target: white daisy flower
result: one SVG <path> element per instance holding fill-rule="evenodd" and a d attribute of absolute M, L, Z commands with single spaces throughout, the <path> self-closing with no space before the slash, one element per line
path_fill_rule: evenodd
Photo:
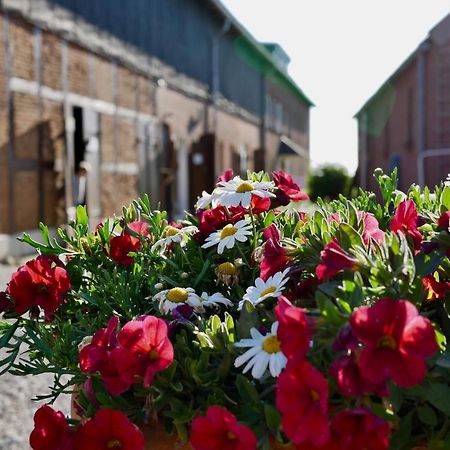
<path fill-rule="evenodd" d="M 449 186 L 450 188 L 450 172 L 447 176 L 446 181 L 445 179 L 444 184 L 445 186 Z"/>
<path fill-rule="evenodd" d="M 280 343 L 277 337 L 278 322 L 274 322 L 271 327 L 271 331 L 264 336 L 255 328 L 250 329 L 251 339 L 243 339 L 233 345 L 237 347 L 250 347 L 245 353 L 236 358 L 234 366 L 239 367 L 246 363 L 242 373 L 248 372 L 251 368 L 253 378 L 258 379 L 262 378 L 268 367 L 272 377 L 278 377 L 281 372 L 285 367 L 287 362 L 287 357 L 280 351 Z"/>
<path fill-rule="evenodd" d="M 198 232 L 198 228 L 194 226 L 189 226 L 179 229 L 169 225 L 165 229 L 163 235 L 164 237 L 154 243 L 151 249 L 153 251 L 160 247 L 165 247 L 172 243 L 179 243 L 181 247 L 185 246 L 189 236 Z"/>
<path fill-rule="evenodd" d="M 226 298 L 220 293 L 218 292 L 211 295 L 209 295 L 205 292 L 204 291 L 200 297 L 201 302 L 205 306 L 217 306 L 220 304 L 222 304 L 226 306 L 232 306 L 233 302 Z"/>
<path fill-rule="evenodd" d="M 205 191 L 203 191 L 201 197 L 198 197 L 198 199 L 195 205 L 196 210 L 200 209 L 204 209 L 210 206 L 213 202 L 213 195 Z"/>
<path fill-rule="evenodd" d="M 243 298 L 239 303 L 238 310 L 241 310 L 245 301 L 249 301 L 254 306 L 256 306 L 267 298 L 272 297 L 272 298 L 280 296 L 285 288 L 284 286 L 287 282 L 289 278 L 285 278 L 290 269 L 286 269 L 282 272 L 278 272 L 276 273 L 265 281 L 261 278 L 257 278 L 255 282 L 255 286 L 251 286 L 247 288 L 246 293 Z"/>
<path fill-rule="evenodd" d="M 205 242 L 202 246 L 202 248 L 208 248 L 218 244 L 218 248 L 217 250 L 218 254 L 222 254 L 225 248 L 231 248 L 235 246 L 236 241 L 243 242 L 247 241 L 247 236 L 252 234 L 250 223 L 245 219 L 243 219 L 234 224 L 228 224 L 222 229 L 212 233 L 207 237 Z"/>
<path fill-rule="evenodd" d="M 268 190 L 275 188 L 274 182 L 260 182 L 249 180 L 242 180 L 238 175 L 228 182 L 219 182 L 217 187 L 213 192 L 214 199 L 219 205 L 228 206 L 238 206 L 241 204 L 244 208 L 248 208 L 250 206 L 252 195 L 258 196 L 262 198 L 271 197 L 275 197 L 275 194 L 274 194 Z"/>
<path fill-rule="evenodd" d="M 204 312 L 204 310 L 202 302 L 198 295 L 195 292 L 193 288 L 184 288 L 177 287 L 162 291 L 154 295 L 153 299 L 159 302 L 159 309 L 162 314 L 166 314 L 170 312 L 178 306 L 184 304 L 193 307 L 195 312 Z"/>

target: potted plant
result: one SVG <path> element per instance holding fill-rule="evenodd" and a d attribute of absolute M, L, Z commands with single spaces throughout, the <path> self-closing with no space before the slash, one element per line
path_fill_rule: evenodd
<path fill-rule="evenodd" d="M 188 448 L 204 450 L 289 448 L 303 450 L 450 448 L 450 357 L 446 347 L 450 334 L 449 306 L 450 242 L 450 186 L 440 185 L 432 192 L 413 185 L 406 194 L 397 190 L 396 172 L 389 176 L 375 172 L 381 188 L 381 203 L 373 193 L 360 190 L 358 196 L 310 205 L 308 215 L 297 208 L 308 197 L 285 172 L 251 173 L 244 180 L 228 171 L 220 177 L 213 192 L 199 197 L 194 213 L 175 223 L 168 222 L 164 211 L 152 211 L 147 197 L 133 202 L 120 217 L 110 218 L 90 232 L 85 208 L 78 207 L 76 221 L 67 228 L 58 230 L 59 240 L 51 239 L 46 225 L 41 225 L 43 243 L 38 243 L 26 235 L 21 239 L 36 249 L 39 255 L 19 268 L 0 297 L 4 318 L 0 330 L 0 346 L 8 351 L 0 366 L 16 375 L 54 374 L 54 385 L 37 400 L 48 402 L 38 409 L 30 439 L 32 449 L 55 450 L 124 449 L 128 450 Z M 73 393 L 73 414 L 69 419 L 49 405 L 62 393 Z"/>

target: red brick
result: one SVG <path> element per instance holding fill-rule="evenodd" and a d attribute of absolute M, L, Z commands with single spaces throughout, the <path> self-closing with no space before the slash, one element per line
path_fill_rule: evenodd
<path fill-rule="evenodd" d="M 10 38 L 13 51 L 13 76 L 30 80 L 36 80 L 34 57 L 34 42 L 33 27 L 29 24 L 18 18 L 12 18 L 10 25 Z"/>
<path fill-rule="evenodd" d="M 43 85 L 47 86 L 56 90 L 62 90 L 62 85 L 61 79 L 62 77 L 62 70 L 61 65 L 62 65 L 61 42 L 60 38 L 56 35 L 44 31 L 42 34 L 42 77 L 43 77 L 42 81 Z"/>
<path fill-rule="evenodd" d="M 14 93 L 13 101 L 14 115 L 14 152 L 17 159 L 30 159 L 37 160 L 38 156 L 38 140 L 39 112 L 37 98 L 28 94 Z"/>
<path fill-rule="evenodd" d="M 70 91 L 84 96 L 89 96 L 89 63 L 88 52 L 84 49 L 71 43 L 68 50 L 69 56 L 68 70 L 69 84 Z"/>

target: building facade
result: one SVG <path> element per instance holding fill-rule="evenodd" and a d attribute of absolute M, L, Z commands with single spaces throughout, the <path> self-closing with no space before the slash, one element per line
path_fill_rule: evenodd
<path fill-rule="evenodd" d="M 148 192 L 154 205 L 160 204 L 174 218 L 189 208 L 204 189 L 211 190 L 216 178 L 225 168 L 232 167 L 236 173 L 245 174 L 246 170 L 271 170 L 281 167 L 292 170 L 301 182 L 306 174 L 309 156 L 309 109 L 313 104 L 288 75 L 282 59 L 284 53 L 279 46 L 259 44 L 217 0 L 134 0 L 132 9 L 128 0 L 98 0 L 91 2 L 72 0 L 0 0 L 0 258 L 20 252 L 14 237 L 26 231 L 36 235 L 39 221 L 55 226 L 73 218 L 76 204 L 86 204 L 93 224 L 115 213 L 137 196 Z"/>
<path fill-rule="evenodd" d="M 405 191 L 411 183 L 433 186 L 446 178 L 450 170 L 450 14 L 431 30 L 427 38 L 367 102 L 356 115 L 358 126 L 359 167 L 358 171 L 359 185 L 375 191 L 376 183 L 372 175 L 375 168 L 380 167 L 388 171 L 397 166 L 399 173 L 400 188 Z"/>

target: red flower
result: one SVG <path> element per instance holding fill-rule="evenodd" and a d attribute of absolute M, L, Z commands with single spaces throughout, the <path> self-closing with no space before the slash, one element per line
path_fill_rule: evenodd
<path fill-rule="evenodd" d="M 3 291 L 0 291 L 0 314 L 7 311 L 11 310 L 14 306 L 8 293 Z"/>
<path fill-rule="evenodd" d="M 124 266 L 128 266 L 133 265 L 134 259 L 127 255 L 131 252 L 136 252 L 142 245 L 140 239 L 129 234 L 125 227 L 121 235 L 113 237 L 110 242 L 110 258 Z M 149 236 L 148 227 L 147 223 L 138 221 L 134 221 L 126 226 L 132 231 L 145 237 Z"/>
<path fill-rule="evenodd" d="M 281 238 L 280 232 L 276 225 L 272 224 L 264 230 L 263 235 L 267 240 L 264 246 L 264 253 L 260 267 L 260 276 L 263 280 L 267 280 L 271 276 L 280 271 L 284 270 L 292 258 L 288 256 L 289 250 L 281 246 L 280 242 Z"/>
<path fill-rule="evenodd" d="M 271 205 L 271 201 L 269 197 L 267 197 L 263 198 L 256 195 L 252 195 L 251 203 L 251 207 L 253 214 L 257 214 L 255 215 L 261 214 L 269 210 Z"/>
<path fill-rule="evenodd" d="M 73 433 L 69 430 L 65 416 L 62 412 L 53 410 L 49 405 L 42 405 L 36 412 L 34 416 L 34 428 L 29 438 L 30 445 L 33 450 L 73 450 Z"/>
<path fill-rule="evenodd" d="M 371 239 L 372 239 L 379 243 L 383 242 L 385 237 L 385 233 L 379 228 L 379 224 L 377 220 L 373 214 L 364 212 L 358 212 L 358 214 L 363 220 L 363 233 L 362 233 L 364 244 L 368 245 Z"/>
<path fill-rule="evenodd" d="M 212 406 L 208 408 L 206 416 L 196 417 L 192 423 L 192 429 L 190 439 L 190 443 L 194 450 L 256 450 L 257 440 L 253 432 L 245 426 L 238 423 L 236 417 L 226 409 L 218 406 Z"/>
<path fill-rule="evenodd" d="M 279 324 L 277 334 L 283 354 L 290 360 L 300 360 L 304 359 L 309 350 L 310 345 L 311 333 L 310 327 L 305 312 L 300 308 L 293 306 L 285 297 L 281 296 L 278 299 L 278 304 L 275 309 L 275 313 Z"/>
<path fill-rule="evenodd" d="M 360 369 L 356 363 L 354 355 L 343 355 L 335 360 L 330 367 L 330 374 L 335 377 L 338 389 L 341 394 L 348 397 L 359 396 L 373 393 L 381 397 L 389 395 L 386 382 L 384 381 L 378 384 L 371 383 L 362 376 Z"/>
<path fill-rule="evenodd" d="M 142 377 L 144 386 L 146 387 L 150 386 L 156 373 L 165 369 L 173 362 L 174 356 L 174 352 L 173 347 L 168 337 L 168 328 L 164 320 L 151 316 L 143 316 L 135 320 L 131 321 L 124 325 L 118 336 L 118 340 L 120 344 L 121 348 L 114 356 L 117 364 L 121 371 L 121 377 L 133 384 L 136 380 L 136 376 Z M 123 361 L 128 359 L 131 363 L 122 368 Z M 133 361 L 131 360 L 130 355 L 132 355 Z"/>
<path fill-rule="evenodd" d="M 448 232 L 450 231 L 450 211 L 445 211 L 447 212 L 443 212 L 440 216 L 437 223 L 440 228 Z"/>
<path fill-rule="evenodd" d="M 439 282 L 435 279 L 433 275 L 428 275 L 422 279 L 422 283 L 426 293 L 426 301 L 437 300 L 444 300 L 447 293 L 450 292 L 450 282 L 442 282 L 444 281 Z"/>
<path fill-rule="evenodd" d="M 410 237 L 412 239 L 415 251 L 417 252 L 421 249 L 422 236 L 417 227 L 418 213 L 415 204 L 413 200 L 405 200 L 399 204 L 392 219 L 390 227 L 392 232 L 400 232 L 405 235 Z"/>
<path fill-rule="evenodd" d="M 217 179 L 216 184 L 220 183 L 221 182 L 227 182 L 234 178 L 234 174 L 233 169 L 226 169 Z"/>
<path fill-rule="evenodd" d="M 324 445 L 330 437 L 330 432 L 327 414 L 328 410 L 328 385 L 323 375 L 308 362 L 304 360 L 295 362 L 289 362 L 286 368 L 279 376 L 276 386 L 276 405 L 282 416 L 282 429 L 289 439 L 296 444 L 309 442 L 317 446 Z"/>
<path fill-rule="evenodd" d="M 103 408 L 101 408 L 92 419 L 80 425 L 77 431 L 74 450 L 107 450 L 111 449 L 124 450 L 144 450 L 144 436 L 137 426 L 130 422 L 127 416 L 120 411 Z"/>
<path fill-rule="evenodd" d="M 358 364 L 364 378 L 373 383 L 379 383 L 390 377 L 400 387 L 414 386 L 422 381 L 426 372 L 426 358 L 430 357 L 437 349 L 437 345 L 433 327 L 428 319 L 420 315 L 414 305 L 406 300 L 394 300 L 386 298 L 378 300 L 373 306 L 360 307 L 353 311 L 351 318 L 351 325 L 354 333 L 364 345 L 359 358 Z"/>
<path fill-rule="evenodd" d="M 293 179 L 292 176 L 286 173 L 282 170 L 272 172 L 272 176 L 276 186 L 278 187 L 277 198 L 278 202 L 282 205 L 287 205 L 291 201 L 297 202 L 304 200 L 309 200 L 309 196 L 304 192 L 301 189 L 298 185 Z"/>
<path fill-rule="evenodd" d="M 372 450 L 387 450 L 389 445 L 389 424 L 363 407 L 361 407 L 348 411 L 343 411 L 337 414 L 333 417 L 332 424 L 333 431 L 339 438 L 341 448 L 347 450 L 359 450 L 363 449 Z"/>
<path fill-rule="evenodd" d="M 346 252 L 342 249 L 336 240 L 334 240 L 325 245 L 320 254 L 321 262 L 316 268 L 316 275 L 319 281 L 322 281 L 335 275 L 344 269 L 348 269 L 353 271 L 358 268 L 358 260 Z"/>
<path fill-rule="evenodd" d="M 79 356 L 80 367 L 83 372 L 88 373 L 99 372 L 106 388 L 111 395 L 119 395 L 126 391 L 130 388 L 134 381 L 127 381 L 122 376 L 122 372 L 134 366 L 134 359 L 127 355 L 123 355 L 119 365 L 116 364 L 116 359 L 114 355 L 118 352 L 117 329 L 119 322 L 119 318 L 115 316 L 110 319 L 107 327 L 96 332 L 92 339 L 92 342 L 81 349 Z"/>
<path fill-rule="evenodd" d="M 198 214 L 199 224 L 198 228 L 202 236 L 206 237 L 214 231 L 224 226 L 228 221 L 227 213 L 223 206 L 217 206 L 217 207 L 200 211 Z"/>
<path fill-rule="evenodd" d="M 46 256 L 40 256 L 35 259 L 28 262 L 22 266 L 13 274 L 10 282 L 8 288 L 9 293 L 14 301 L 13 310 L 20 315 L 34 306 L 38 306 L 42 308 L 47 317 L 51 316 L 62 303 L 64 296 L 71 287 L 70 279 L 66 270 L 55 262 L 55 258 Z"/>

